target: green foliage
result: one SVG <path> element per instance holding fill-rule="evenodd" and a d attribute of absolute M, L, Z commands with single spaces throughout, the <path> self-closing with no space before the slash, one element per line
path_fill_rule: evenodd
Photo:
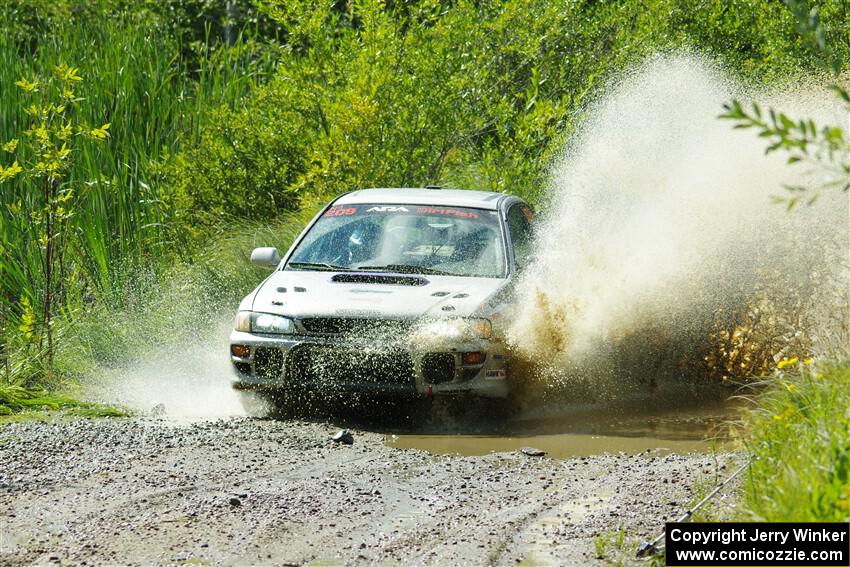
<path fill-rule="evenodd" d="M 262 7 L 287 33 L 275 81 L 252 94 L 239 109 L 216 113 L 217 119 L 198 146 L 172 161 L 168 181 L 179 188 L 186 204 L 220 213 L 266 219 L 298 205 L 298 195 L 333 195 L 364 186 L 420 186 L 434 183 L 516 193 L 532 200 L 538 200 L 548 167 L 596 91 L 608 77 L 658 50 L 693 49 L 709 52 L 748 79 L 778 77 L 816 65 L 809 47 L 796 33 L 794 15 L 780 4 L 743 2 L 709 3 L 681 0 L 554 5 L 540 0 L 518 0 L 494 2 L 326 3 L 265 0 Z"/>
<path fill-rule="evenodd" d="M 850 520 L 850 433 L 846 411 L 850 404 L 850 364 L 845 356 L 838 360 L 806 364 L 798 362 L 771 380 L 771 389 L 759 398 L 759 409 L 754 411 L 750 420 L 752 435 L 748 448 L 755 454 L 745 486 L 745 518 L 756 521 L 828 521 L 845 522 Z"/>
<path fill-rule="evenodd" d="M 11 0 L 5 0 L 4 5 L 0 10 L 0 26 L 5 32 L 7 40 L 30 49 L 37 47 L 41 39 L 70 23 L 86 28 L 100 26 L 104 19 L 122 19 L 131 18 L 137 25 L 149 28 L 155 27 L 168 36 L 176 38 L 189 49 L 211 46 L 210 40 L 221 40 L 232 45 L 241 30 L 248 28 L 257 36 L 275 38 L 281 31 L 273 21 L 261 12 L 251 0 Z"/>
<path fill-rule="evenodd" d="M 297 209 L 298 197 L 292 187 L 303 170 L 303 141 L 285 93 L 273 88 L 261 87 L 253 93 L 250 113 L 222 107 L 212 112 L 209 125 L 203 132 L 198 146 L 175 156 L 164 168 L 176 207 L 173 220 L 181 226 L 196 228 L 199 221 L 208 227 L 234 216 L 249 219 L 274 219 L 282 213 Z"/>
<path fill-rule="evenodd" d="M 273 66 L 273 52 L 241 36 L 227 49 L 204 49 L 206 55 L 198 66 L 183 56 L 181 43 L 164 28 L 135 27 L 133 20 L 121 19 L 84 24 L 71 23 L 50 33 L 34 54 L 0 39 L 0 82 L 11 85 L 21 77 L 46 72 L 64 61 L 72 61 L 89 83 L 85 104 L 79 111 L 80 121 L 99 125 L 101 120 L 111 123 L 112 142 L 102 151 L 96 153 L 83 148 L 68 177 L 73 181 L 97 181 L 81 193 L 74 213 L 85 228 L 76 237 L 78 273 L 99 294 L 117 287 L 115 277 L 123 264 L 144 261 L 146 257 L 166 251 L 183 237 L 182 228 L 172 224 L 175 204 L 170 193 L 158 184 L 161 163 L 185 144 L 194 145 L 208 119 L 207 108 L 235 104 L 255 85 L 265 80 Z M 25 106 L 15 89 L 0 90 L 0 132 L 4 141 L 12 138 L 26 118 Z M 1 210 L 14 201 L 7 192 L 0 196 Z M 21 250 L 24 259 L 31 256 L 12 240 L 11 249 Z"/>
<path fill-rule="evenodd" d="M 114 0 L 97 0 L 93 1 L 77 0 L 5 0 L 0 10 L 0 27 L 3 31 L 5 41 L 16 45 L 30 47 L 34 46 L 43 38 L 69 20 L 88 21 L 113 11 L 119 4 Z"/>
<path fill-rule="evenodd" d="M 778 150 L 786 152 L 788 165 L 805 164 L 829 177 L 826 181 L 815 187 L 799 185 L 787 185 L 788 197 L 775 197 L 776 202 L 785 203 L 790 211 L 802 200 L 809 205 L 813 204 L 823 190 L 839 189 L 845 192 L 850 191 L 850 141 L 842 127 L 835 125 L 818 126 L 811 118 L 792 119 L 780 111 L 770 108 L 764 117 L 759 104 L 753 103 L 748 110 L 737 99 L 724 106 L 725 112 L 719 117 L 735 121 L 735 128 L 745 129 L 755 128 L 760 136 L 768 141 L 767 154 Z M 785 0 L 796 21 L 796 26 L 801 42 L 810 49 L 819 65 L 835 74 L 840 73 L 846 64 L 849 44 L 845 28 L 843 33 L 827 27 L 821 16 L 821 6 L 809 7 L 807 2 L 799 0 Z M 849 17 L 846 9 L 839 11 L 833 3 L 824 3 L 823 8 L 833 22 L 840 19 L 846 26 Z M 850 109 L 850 93 L 843 87 L 837 84 L 832 86 L 836 95 Z"/>
<path fill-rule="evenodd" d="M 783 0 L 786 5 L 792 13 L 796 21 L 796 28 L 801 41 L 808 46 L 815 58 L 826 68 L 837 74 L 843 69 L 846 64 L 847 49 L 850 43 L 847 33 L 847 27 L 850 22 L 850 14 L 845 3 L 825 2 L 813 2 L 814 6 L 805 0 Z"/>
<path fill-rule="evenodd" d="M 60 63 L 47 77 L 20 78 L 15 84 L 27 94 L 23 103 L 30 121 L 28 127 L 21 132 L 21 138 L 14 138 L 3 144 L 3 150 L 11 155 L 12 163 L 6 167 L 0 166 L 0 184 L 16 183 L 19 199 L 9 205 L 10 212 L 14 213 L 20 222 L 16 228 L 26 239 L 36 242 L 44 281 L 29 281 L 29 289 L 35 288 L 40 284 L 43 290 L 41 340 L 46 334 L 47 346 L 47 373 L 52 372 L 54 299 L 56 291 L 55 273 L 59 258 L 63 255 L 73 227 L 71 223 L 75 203 L 76 187 L 67 183 L 67 178 L 78 149 L 80 137 L 101 142 L 109 137 L 109 122 L 93 129 L 77 120 L 72 110 L 81 100 L 77 90 L 83 80 L 77 69 Z M 23 311 L 21 329 L 27 339 L 34 334 L 36 326 L 29 299 L 26 295 L 22 300 Z M 11 263 L 4 259 L 0 264 L 0 275 L 12 270 Z"/>
<path fill-rule="evenodd" d="M 768 112 L 768 116 L 764 116 L 758 104 L 753 103 L 750 111 L 746 110 L 739 101 L 735 100 L 724 106 L 725 111 L 720 117 L 736 121 L 735 128 L 745 129 L 754 128 L 759 132 L 759 136 L 766 139 L 769 144 L 766 149 L 767 154 L 778 150 L 786 152 L 788 156 L 787 161 L 788 165 L 803 163 L 830 174 L 830 179 L 817 187 L 811 188 L 801 185 L 785 185 L 786 190 L 790 193 L 789 197 L 774 197 L 775 201 L 785 203 L 790 211 L 802 200 L 809 205 L 814 204 L 822 190 L 838 188 L 846 193 L 850 188 L 850 143 L 841 127 L 833 125 L 817 126 L 814 120 L 810 118 L 791 119 L 787 115 L 772 108 Z M 836 87 L 837 94 L 850 106 L 850 95 L 843 89 Z"/>
<path fill-rule="evenodd" d="M 124 417 L 130 415 L 125 410 L 90 402 L 81 401 L 74 398 L 43 391 L 32 390 L 16 385 L 11 385 L 0 383 L 0 416 L 14 416 L 18 417 L 22 415 L 32 418 L 32 413 L 21 413 L 25 412 L 37 412 L 47 410 L 63 410 L 66 414 L 84 417 Z"/>
<path fill-rule="evenodd" d="M 12 85 L 23 77 L 33 84 L 33 77 L 46 75 L 64 62 L 71 62 L 86 79 L 85 99 L 73 111 L 73 120 L 86 125 L 88 138 L 109 132 L 110 144 L 79 143 L 64 158 L 62 185 L 52 200 L 64 231 L 55 240 L 62 252 L 56 255 L 56 310 L 64 320 L 95 302 L 120 298 L 140 267 L 152 268 L 151 258 L 172 260 L 185 250 L 189 232 L 176 224 L 176 199 L 158 182 L 162 164 L 184 144 L 195 144 L 208 118 L 207 109 L 235 105 L 249 89 L 265 80 L 273 67 L 274 51 L 238 33 L 230 47 L 216 48 L 218 44 L 203 44 L 201 61 L 185 55 L 182 43 L 164 27 L 138 27 L 133 16 L 97 19 L 74 16 L 64 20 L 61 15 L 51 20 L 51 33 L 40 36 L 36 50 L 10 40 L 13 34 L 0 35 L 0 84 L 12 87 L 0 89 L 0 162 L 8 179 L 0 193 L 0 311 L 0 362 L 7 380 L 34 380 L 41 365 L 24 363 L 43 354 L 33 336 L 45 328 L 44 303 L 47 291 L 44 242 L 37 234 L 38 223 L 30 213 L 43 216 L 44 196 L 19 180 L 11 150 L 20 155 L 19 166 L 37 154 L 24 147 L 29 139 L 19 134 L 29 127 L 27 92 Z M 157 260 L 152 269 L 161 270 L 165 262 Z M 49 5 L 50 10 L 61 8 L 62 2 Z"/>

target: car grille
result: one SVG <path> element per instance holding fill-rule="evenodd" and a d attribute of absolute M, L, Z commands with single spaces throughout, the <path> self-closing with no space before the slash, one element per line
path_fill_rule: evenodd
<path fill-rule="evenodd" d="M 397 338 L 411 331 L 415 322 L 410 320 L 373 319 L 357 318 L 306 318 L 299 321 L 308 333 L 321 334 L 345 334 L 357 336 L 391 335 Z"/>
<path fill-rule="evenodd" d="M 455 356 L 450 353 L 428 353 L 422 357 L 422 373 L 426 382 L 433 384 L 437 384 L 450 382 L 454 379 L 455 371 Z"/>
<path fill-rule="evenodd" d="M 414 378 L 414 369 L 411 354 L 401 349 L 371 352 L 366 349 L 355 350 L 321 345 L 302 345 L 292 349 L 287 358 L 286 382 L 320 382 L 330 384 L 361 383 L 376 383 L 413 384 Z"/>
<path fill-rule="evenodd" d="M 281 377 L 284 357 L 282 350 L 271 348 L 256 348 L 254 355 L 254 362 L 255 372 L 258 377 L 269 379 L 275 379 Z"/>

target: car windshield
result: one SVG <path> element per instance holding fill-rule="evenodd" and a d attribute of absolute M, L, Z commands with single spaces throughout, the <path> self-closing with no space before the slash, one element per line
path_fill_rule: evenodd
<path fill-rule="evenodd" d="M 374 271 L 479 277 L 504 277 L 505 268 L 503 239 L 497 211 L 470 208 L 412 205 L 357 204 L 331 207 L 314 223 L 287 263 L 286 270 L 341 270 Z"/>

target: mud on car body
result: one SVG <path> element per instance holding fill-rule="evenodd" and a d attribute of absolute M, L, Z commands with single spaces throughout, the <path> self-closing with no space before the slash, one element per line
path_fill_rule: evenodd
<path fill-rule="evenodd" d="M 235 373 L 234 388 L 269 393 L 303 393 L 313 391 L 330 394 L 402 397 L 439 396 L 464 393 L 489 398 L 506 398 L 511 390 L 505 350 L 499 338 L 505 312 L 511 303 L 513 279 L 529 253 L 532 211 L 525 201 L 499 193 L 429 188 L 425 189 L 370 189 L 351 192 L 334 200 L 314 218 L 281 260 L 275 248 L 257 248 L 252 254 L 252 263 L 274 269 L 273 273 L 241 302 L 230 341 L 230 353 Z"/>

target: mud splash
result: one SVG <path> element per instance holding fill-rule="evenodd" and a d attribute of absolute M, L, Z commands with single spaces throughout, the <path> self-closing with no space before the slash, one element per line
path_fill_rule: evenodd
<path fill-rule="evenodd" d="M 822 89 L 796 86 L 793 97 L 749 90 L 729 79 L 722 71 L 697 57 L 657 57 L 610 86 L 607 95 L 594 105 L 553 171 L 551 191 L 537 231 L 537 258 L 519 286 L 519 307 L 508 335 L 515 353 L 536 365 L 543 389 L 578 391 L 593 398 L 618 397 L 624 392 L 714 372 L 721 379 L 758 372 L 773 363 L 773 357 L 817 348 L 817 338 L 846 331 L 847 298 L 848 195 L 835 191 L 824 193 L 817 204 L 787 213 L 782 206 L 771 205 L 771 196 L 783 196 L 783 184 L 818 183 L 817 173 L 786 166 L 782 155 L 764 155 L 765 141 L 718 118 L 724 103 L 736 98 L 780 107 L 793 116 L 813 116 L 820 123 L 846 124 L 846 113 L 832 95 Z M 761 336 L 753 331 L 754 319 L 762 323 Z"/>

